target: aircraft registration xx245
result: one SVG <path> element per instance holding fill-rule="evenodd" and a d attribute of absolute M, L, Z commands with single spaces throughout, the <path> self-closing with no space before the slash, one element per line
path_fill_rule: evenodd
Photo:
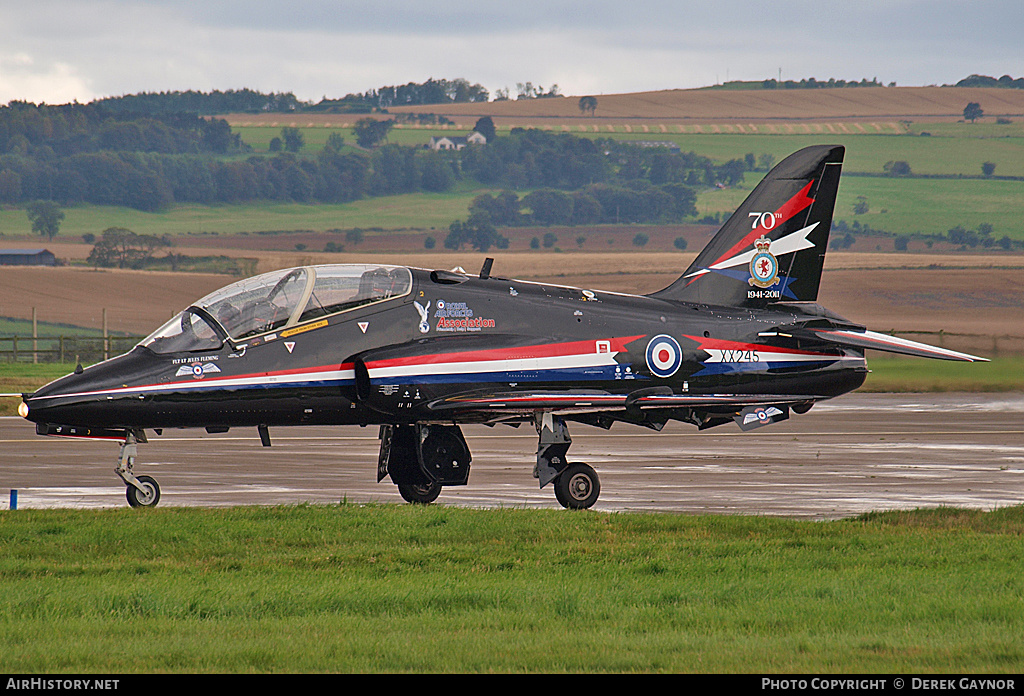
<path fill-rule="evenodd" d="M 845 148 L 823 145 L 800 149 L 769 172 L 678 280 L 659 292 L 639 296 L 492 277 L 489 258 L 479 274 L 383 265 L 318 265 L 281 270 L 239 281 L 198 300 L 127 353 L 56 380 L 24 398 L 19 410 L 42 435 L 112 439 L 121 443 L 117 468 L 132 506 L 156 506 L 161 490 L 153 477 L 134 473 L 137 443 L 146 442 L 146 429 L 205 427 L 209 433 L 254 426 L 269 447 L 271 426 L 326 425 L 379 425 L 378 482 L 389 476 L 407 502 L 430 503 L 444 487 L 468 483 L 471 455 L 459 424 L 532 424 L 539 435 L 534 475 L 566 508 L 589 508 L 599 499 L 599 477 L 591 466 L 568 460 L 570 422 L 609 428 L 618 420 L 659 430 L 672 419 L 704 429 L 731 422 L 748 431 L 804 413 L 815 403 L 857 389 L 867 374 L 865 348 L 949 360 L 976 361 L 982 358 L 880 334 L 834 314 L 816 303 Z"/>

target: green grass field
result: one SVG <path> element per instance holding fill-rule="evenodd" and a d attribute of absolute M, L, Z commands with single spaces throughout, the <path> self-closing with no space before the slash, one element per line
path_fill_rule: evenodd
<path fill-rule="evenodd" d="M 468 206 L 475 196 L 493 190 L 464 186 L 445 194 L 415 194 L 365 199 L 341 205 L 317 204 L 263 203 L 227 206 L 178 205 L 158 213 L 99 206 L 80 206 L 64 209 L 66 216 L 57 239 L 78 239 L 87 232 L 98 236 L 110 226 L 126 227 L 140 234 L 180 236 L 290 230 L 367 229 L 401 230 L 406 229 L 433 230 L 444 235 L 453 220 L 466 218 Z M 995 238 L 1024 239 L 1024 227 L 1020 223 L 1020 211 L 1024 209 L 1024 182 L 989 180 L 908 179 L 846 176 L 842 179 L 834 217 L 851 224 L 855 221 L 898 234 L 944 234 L 957 224 L 973 230 L 982 223 L 993 225 Z M 698 196 L 697 207 L 700 215 L 731 214 L 764 174 L 748 173 L 742 187 L 704 190 Z M 0 209 L 0 236 L 30 234 L 30 224 L 22 208 Z M 857 216 L 851 211 L 859 196 L 866 197 L 870 211 Z M 38 238 L 38 246 L 45 247 L 46 239 Z"/>
<path fill-rule="evenodd" d="M 874 353 L 868 358 L 870 373 L 860 391 L 871 392 L 989 392 L 1024 391 L 1024 356 L 1003 357 L 995 358 L 990 362 L 978 362 L 972 363 L 896 357 Z"/>
<path fill-rule="evenodd" d="M 957 224 L 973 230 L 982 223 L 993 225 L 995 238 L 1024 239 L 1019 211 L 1024 210 L 1024 182 L 992 179 L 942 179 L 859 177 L 850 173 L 881 173 L 887 161 L 906 160 L 915 174 L 980 177 L 982 162 L 994 162 L 997 176 L 1024 176 L 1024 134 L 1019 123 L 1000 125 L 992 123 L 912 123 L 905 135 L 862 133 L 767 134 L 763 125 L 756 133 L 611 133 L 623 140 L 671 140 L 682 148 L 722 162 L 749 154 L 771 154 L 777 162 L 805 145 L 827 142 L 845 144 L 847 152 L 835 217 L 850 223 L 857 222 L 898 234 L 944 234 Z M 222 234 L 282 230 L 316 230 L 361 228 L 446 230 L 451 221 L 465 218 L 470 200 L 487 190 L 466 180 L 448 194 L 417 194 L 367 199 L 341 205 L 310 205 L 267 203 L 214 206 L 179 205 L 155 214 L 115 207 L 79 206 L 67 209 L 60 236 L 75 239 L 88 232 L 98 236 L 107 227 L 122 226 L 142 234 L 171 235 Z M 732 213 L 764 173 L 749 172 L 742 187 L 699 192 L 698 216 Z M 299 123 L 307 142 L 301 154 L 313 157 L 333 131 L 341 133 L 349 143 L 354 142 L 350 129 L 306 127 Z M 0 209 L 0 236 L 28 234 L 31 228 L 23 208 Z M 280 134 L 280 127 L 240 127 L 235 130 L 258 152 L 265 152 L 271 138 Z M 390 141 L 404 145 L 422 145 L 442 129 L 394 128 Z M 860 195 L 867 199 L 869 212 L 855 216 L 851 210 Z M 586 137 L 607 137 L 609 133 L 590 133 Z M 926 138 L 918 133 L 926 129 L 935 135 Z"/>
<path fill-rule="evenodd" d="M 1019 673 L 1024 666 L 1024 581 L 1020 576 L 1024 507 L 987 512 L 948 509 L 880 514 L 835 522 L 806 522 L 744 517 L 579 513 L 564 511 L 342 504 L 338 506 L 208 509 L 0 511 L 0 631 L 5 669 L 11 673 L 106 673 L 515 672 L 890 673 Z"/>
<path fill-rule="evenodd" d="M 365 199 L 344 204 L 259 203 L 227 206 L 176 205 L 165 211 L 152 213 L 125 208 L 86 205 L 67 208 L 57 241 L 73 238 L 77 241 L 83 234 L 91 233 L 99 237 L 109 226 L 125 227 L 139 234 L 181 236 L 270 231 L 315 230 L 362 228 L 446 230 L 453 220 L 466 218 L 469 202 L 483 190 L 458 190 L 445 194 L 413 194 Z M 31 226 L 23 209 L 2 209 L 0 213 L 0 245 L 3 234 L 22 235 L 31 233 Z M 38 246 L 45 247 L 46 239 L 38 238 Z M 187 241 L 181 240 L 177 244 L 187 245 Z"/>
<path fill-rule="evenodd" d="M 1024 205 L 1024 182 L 972 179 L 928 179 L 844 176 L 841 181 L 833 219 L 868 226 L 897 234 L 944 234 L 958 224 L 974 231 L 982 223 L 993 225 L 993 237 L 997 239 L 1005 235 L 1016 240 L 1024 240 L 1024 227 L 1019 221 Z M 747 173 L 743 187 L 705 190 L 698 195 L 697 208 L 701 214 L 732 214 L 764 174 Z M 853 207 L 861 195 L 866 198 L 869 208 L 866 214 L 853 214 Z"/>
<path fill-rule="evenodd" d="M 1024 176 L 1024 135 L 1018 127 L 1011 135 L 979 137 L 969 124 L 947 124 L 952 127 L 941 137 L 924 137 L 917 135 L 888 135 L 825 133 L 809 135 L 707 133 L 701 134 L 675 134 L 671 133 L 616 135 L 617 140 L 668 140 L 677 143 L 683 152 L 692 151 L 720 162 L 743 157 L 747 153 L 773 155 L 776 163 L 802 147 L 824 143 L 845 145 L 844 172 L 883 173 L 883 166 L 890 161 L 908 161 L 914 174 L 980 176 L 982 162 L 996 163 L 995 175 Z"/>
<path fill-rule="evenodd" d="M 387 143 L 407 146 L 421 146 L 427 144 L 432 136 L 439 135 L 465 135 L 463 130 L 453 128 L 443 129 L 439 127 L 431 128 L 414 128 L 406 126 L 392 129 L 389 133 Z M 346 146 L 355 146 L 356 139 L 352 128 L 330 127 L 319 126 L 313 127 L 304 127 L 297 121 L 297 127 L 301 127 L 304 143 L 300 153 L 305 154 L 315 153 L 323 147 L 332 133 L 337 133 L 344 138 Z M 268 153 L 271 140 L 276 137 L 281 138 L 282 124 L 276 127 L 264 126 L 235 126 L 233 132 L 239 134 L 244 142 L 252 148 L 255 154 Z M 339 115 L 336 123 L 353 123 L 364 116 L 356 115 Z"/>

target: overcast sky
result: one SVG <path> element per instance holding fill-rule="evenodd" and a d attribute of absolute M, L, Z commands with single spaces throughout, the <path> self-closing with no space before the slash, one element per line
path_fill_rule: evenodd
<path fill-rule="evenodd" d="M 696 87 L 735 80 L 788 79 L 877 79 L 905 86 L 952 83 L 972 73 L 1024 77 L 1024 0 L 783 0 L 759 2 L 728 0 L 502 0 L 445 0 L 439 3 L 408 0 L 291 0 L 283 2 L 152 0 L 0 0 L 0 105 L 17 99 L 55 104 L 148 91 L 253 89 L 265 92 L 292 92 L 303 101 L 340 96 L 381 86 L 461 77 L 494 91 L 528 81 L 570 96 Z"/>

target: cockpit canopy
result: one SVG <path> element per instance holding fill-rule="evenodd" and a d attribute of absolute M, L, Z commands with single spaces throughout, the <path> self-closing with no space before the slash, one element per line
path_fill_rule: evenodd
<path fill-rule="evenodd" d="M 236 282 L 204 297 L 148 337 L 139 344 L 159 353 L 217 350 L 228 337 L 236 342 L 370 304 L 405 295 L 411 291 L 412 275 L 408 268 L 376 265 L 319 265 L 279 270 Z"/>

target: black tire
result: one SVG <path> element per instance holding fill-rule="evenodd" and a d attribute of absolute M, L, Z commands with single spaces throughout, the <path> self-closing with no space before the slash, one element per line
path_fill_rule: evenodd
<path fill-rule="evenodd" d="M 156 480 L 149 476 L 137 476 L 137 479 L 145 491 L 140 491 L 133 486 L 128 486 L 126 492 L 127 501 L 131 507 L 155 507 L 158 503 L 160 499 L 160 488 Z"/>
<path fill-rule="evenodd" d="M 439 496 L 441 489 L 441 485 L 437 483 L 432 482 L 425 484 L 399 484 L 398 487 L 399 492 L 403 499 L 410 503 L 417 504 L 429 504 L 434 502 Z"/>
<path fill-rule="evenodd" d="M 591 467 L 582 463 L 572 463 L 554 480 L 555 494 L 556 498 L 561 505 L 568 509 L 587 509 L 595 504 L 600 494 L 600 483 L 596 471 Z"/>

